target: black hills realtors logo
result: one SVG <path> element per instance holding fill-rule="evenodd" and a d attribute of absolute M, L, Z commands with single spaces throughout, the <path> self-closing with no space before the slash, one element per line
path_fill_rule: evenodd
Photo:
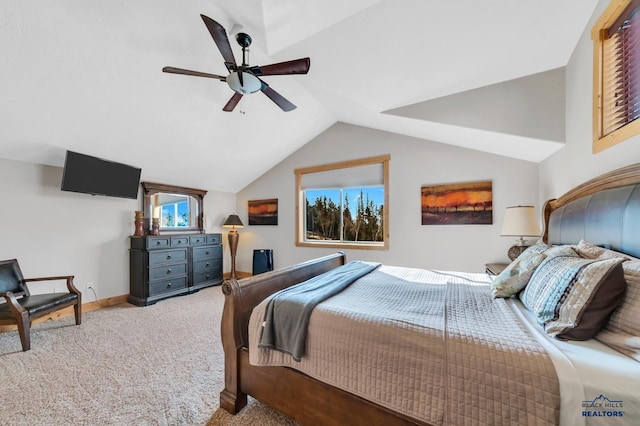
<path fill-rule="evenodd" d="M 591 400 L 582 401 L 582 417 L 621 417 L 624 415 L 623 406 L 623 400 L 611 400 L 606 396 L 602 394 Z"/>

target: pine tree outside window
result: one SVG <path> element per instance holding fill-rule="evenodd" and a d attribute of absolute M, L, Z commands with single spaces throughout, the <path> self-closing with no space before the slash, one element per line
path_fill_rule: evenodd
<path fill-rule="evenodd" d="M 296 170 L 297 194 L 297 212 L 296 245 L 303 246 L 373 249 L 388 249 L 388 213 L 386 209 L 388 197 L 388 171 L 389 155 L 305 168 Z"/>

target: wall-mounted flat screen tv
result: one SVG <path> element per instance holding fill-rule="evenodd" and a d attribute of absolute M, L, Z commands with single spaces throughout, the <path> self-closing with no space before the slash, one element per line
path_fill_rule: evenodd
<path fill-rule="evenodd" d="M 67 150 L 62 181 L 61 190 L 66 191 L 125 198 L 136 199 L 140 182 L 141 169 L 128 165 L 70 151 Z"/>

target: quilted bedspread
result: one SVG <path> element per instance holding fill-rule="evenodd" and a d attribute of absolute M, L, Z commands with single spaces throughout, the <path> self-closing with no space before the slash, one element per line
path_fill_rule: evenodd
<path fill-rule="evenodd" d="M 305 356 L 298 363 L 289 355 L 274 350 L 258 348 L 266 301 L 254 308 L 249 325 L 250 362 L 255 365 L 275 365 L 292 367 L 310 376 L 391 409 L 432 425 L 530 425 L 559 424 L 560 398 L 558 380 L 551 360 L 537 341 L 528 333 L 503 300 L 491 298 L 487 275 L 382 266 L 357 281 L 343 291 L 318 305 L 310 317 Z"/>

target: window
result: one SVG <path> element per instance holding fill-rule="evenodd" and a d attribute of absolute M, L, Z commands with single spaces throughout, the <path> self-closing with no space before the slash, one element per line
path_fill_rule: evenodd
<path fill-rule="evenodd" d="M 162 193 L 155 196 L 154 204 L 153 217 L 160 217 L 160 227 L 163 229 L 179 228 L 183 229 L 190 226 L 190 218 L 193 213 L 193 209 L 197 210 L 197 206 L 190 205 L 194 201 L 193 197 L 179 194 L 172 194 Z"/>
<path fill-rule="evenodd" d="M 297 190 L 297 204 L 296 245 L 301 246 L 315 246 L 343 248 L 388 249 L 388 168 L 390 156 L 376 157 L 324 165 L 295 170 Z"/>
<path fill-rule="evenodd" d="M 640 96 L 640 11 L 640 0 L 613 0 L 591 30 L 594 43 L 594 134 L 593 153 L 599 152 L 640 133 Z"/>
<path fill-rule="evenodd" d="M 189 223 L 189 206 L 186 200 L 185 201 L 162 205 L 160 214 L 161 220 L 160 227 L 187 227 Z"/>

